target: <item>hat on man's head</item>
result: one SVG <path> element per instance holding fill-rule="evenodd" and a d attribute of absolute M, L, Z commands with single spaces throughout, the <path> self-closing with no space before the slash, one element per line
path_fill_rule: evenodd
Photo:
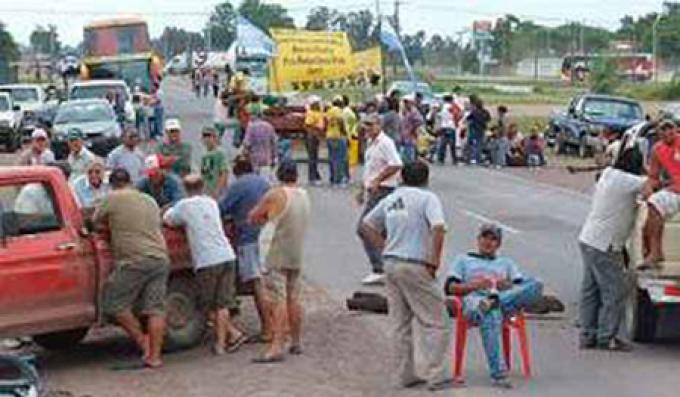
<path fill-rule="evenodd" d="M 366 114 L 361 120 L 361 124 L 369 124 L 373 125 L 381 123 L 381 119 L 379 115 L 377 114 Z"/>
<path fill-rule="evenodd" d="M 78 140 L 82 140 L 84 138 L 84 134 L 82 130 L 78 128 L 71 128 L 70 130 L 69 128 L 67 135 L 67 139 L 70 141 Z"/>
<path fill-rule="evenodd" d="M 180 130 L 182 129 L 179 119 L 175 118 L 170 118 L 166 120 L 164 128 L 165 128 L 165 131 Z"/>
<path fill-rule="evenodd" d="M 491 223 L 485 223 L 480 226 L 479 233 L 479 237 L 490 235 L 496 238 L 500 242 L 502 241 L 502 237 L 503 233 L 502 228 L 495 224 Z"/>
<path fill-rule="evenodd" d="M 415 102 L 416 97 L 415 94 L 411 93 L 411 94 L 404 95 L 402 98 L 403 101 L 414 102 Z"/>
<path fill-rule="evenodd" d="M 40 128 L 36 128 L 32 133 L 31 135 L 31 139 L 35 140 L 36 139 L 42 138 L 43 139 L 48 139 L 48 135 L 47 133 L 44 129 Z"/>
<path fill-rule="evenodd" d="M 154 176 L 163 169 L 171 167 L 174 162 L 174 158 L 171 156 L 165 156 L 158 154 L 154 154 L 146 157 L 144 165 L 145 165 L 145 171 L 144 171 L 147 176 Z"/>

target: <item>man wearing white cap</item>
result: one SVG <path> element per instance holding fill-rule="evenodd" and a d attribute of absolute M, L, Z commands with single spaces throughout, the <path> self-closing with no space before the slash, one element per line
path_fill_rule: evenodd
<path fill-rule="evenodd" d="M 18 158 L 17 165 L 44 165 L 55 162 L 55 157 L 53 152 L 49 148 L 49 144 L 50 144 L 48 135 L 45 130 L 39 128 L 34 130 L 31 136 L 31 147 L 22 153 Z"/>
<path fill-rule="evenodd" d="M 181 133 L 182 127 L 178 118 L 168 118 L 165 123 L 166 140 L 157 147 L 156 153 L 173 159 L 172 172 L 181 177 L 188 175 L 191 171 L 191 166 L 192 148 L 190 144 L 181 140 Z"/>

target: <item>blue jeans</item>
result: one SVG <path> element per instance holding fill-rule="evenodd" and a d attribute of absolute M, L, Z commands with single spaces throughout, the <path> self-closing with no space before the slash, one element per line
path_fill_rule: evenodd
<path fill-rule="evenodd" d="M 468 138 L 469 154 L 469 163 L 474 164 L 481 164 L 482 160 L 483 140 L 483 133 L 479 133 L 475 131 L 471 131 Z"/>
<path fill-rule="evenodd" d="M 291 140 L 287 138 L 280 138 L 277 142 L 277 156 L 279 160 L 279 163 L 284 162 L 282 161 L 292 160 L 292 147 Z"/>
<path fill-rule="evenodd" d="M 438 160 L 441 164 L 445 162 L 447 149 L 451 148 L 450 149 L 453 164 L 457 164 L 456 149 L 456 130 L 451 128 L 442 129 L 438 144 Z"/>
<path fill-rule="evenodd" d="M 330 184 L 339 184 L 343 182 L 346 177 L 345 173 L 345 161 L 347 157 L 347 143 L 346 139 L 340 138 L 332 138 L 327 140 L 329 158 L 330 180 Z"/>
<path fill-rule="evenodd" d="M 373 272 L 381 274 L 384 272 L 384 267 L 383 263 L 382 250 L 374 246 L 370 241 L 363 233 L 361 226 L 364 218 L 375 208 L 379 202 L 393 192 L 394 188 L 382 187 L 372 193 L 367 193 L 368 197 L 363 211 L 358 223 L 356 231 L 361 240 L 366 254 L 369 259 Z"/>
<path fill-rule="evenodd" d="M 163 125 L 164 109 L 162 105 L 154 105 L 153 110 L 153 123 L 150 136 L 153 139 L 161 138 L 163 135 Z"/>
<path fill-rule="evenodd" d="M 416 144 L 408 142 L 409 143 L 401 143 L 399 146 L 399 151 L 401 156 L 404 163 L 409 163 L 415 161 L 417 156 L 417 151 Z"/>
<path fill-rule="evenodd" d="M 503 319 L 511 316 L 536 300 L 542 295 L 543 287 L 542 283 L 532 278 L 528 278 L 512 288 L 499 293 L 499 309 L 493 309 L 483 313 L 479 308 L 479 295 L 471 295 L 466 297 L 464 307 L 465 316 L 469 321 L 479 325 L 483 345 L 491 377 L 495 379 L 505 377 L 507 370 L 507 366 L 502 357 L 501 350 L 501 336 Z"/>

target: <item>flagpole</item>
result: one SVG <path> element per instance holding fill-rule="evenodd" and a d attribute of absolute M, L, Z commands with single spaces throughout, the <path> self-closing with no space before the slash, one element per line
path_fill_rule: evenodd
<path fill-rule="evenodd" d="M 380 56 L 381 62 L 381 90 L 383 95 L 387 94 L 386 93 L 386 65 L 384 56 L 383 51 L 383 47 L 381 43 L 379 43 Z M 376 6 L 376 10 L 378 30 L 378 36 L 379 38 L 382 28 L 382 18 L 380 10 L 380 0 L 375 1 Z"/>

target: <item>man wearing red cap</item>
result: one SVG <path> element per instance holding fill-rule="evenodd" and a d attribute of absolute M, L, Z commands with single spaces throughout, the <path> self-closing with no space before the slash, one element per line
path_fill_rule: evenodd
<path fill-rule="evenodd" d="M 171 206 L 181 199 L 185 196 L 180 179 L 175 175 L 166 171 L 171 167 L 172 163 L 171 159 L 158 154 L 146 156 L 145 163 L 145 176 L 135 184 L 137 189 L 153 197 L 159 207 L 163 210 Z"/>

